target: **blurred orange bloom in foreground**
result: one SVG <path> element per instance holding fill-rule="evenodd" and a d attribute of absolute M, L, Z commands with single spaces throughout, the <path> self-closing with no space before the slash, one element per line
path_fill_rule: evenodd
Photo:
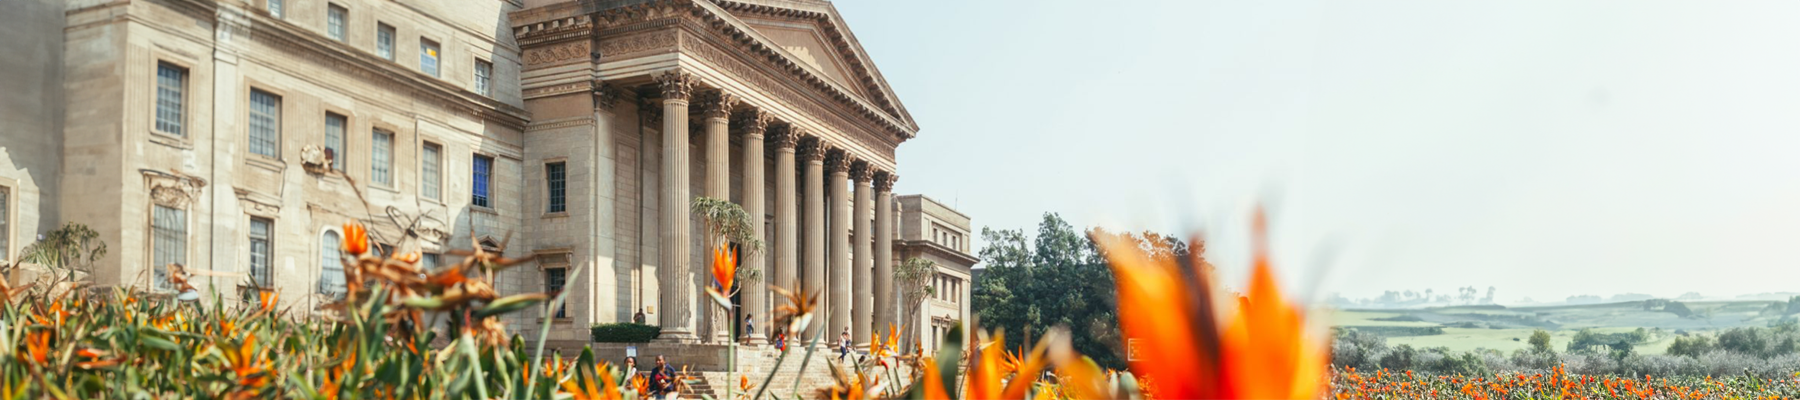
<path fill-rule="evenodd" d="M 1255 251 L 1252 276 L 1245 295 L 1234 306 L 1215 297 L 1218 289 L 1201 266 L 1206 265 L 1198 250 L 1187 261 L 1171 256 L 1153 256 L 1134 241 L 1117 237 L 1099 237 L 1114 271 L 1118 290 L 1119 317 L 1125 337 L 1137 340 L 1136 357 L 1131 363 L 1132 372 L 1155 384 L 1153 397 L 1183 399 L 1282 399 L 1317 398 L 1328 362 L 1328 338 L 1308 331 L 1301 307 L 1285 299 L 1274 275 L 1267 248 L 1266 225 L 1262 212 L 1258 209 L 1253 224 Z"/>

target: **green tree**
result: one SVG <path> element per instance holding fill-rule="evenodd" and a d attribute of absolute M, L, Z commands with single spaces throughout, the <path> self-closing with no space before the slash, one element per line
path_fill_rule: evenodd
<path fill-rule="evenodd" d="M 1549 332 L 1541 329 L 1536 329 L 1529 339 L 1529 343 L 1532 347 L 1533 351 L 1540 354 L 1549 353 L 1553 352 L 1551 345 L 1551 336 Z"/>

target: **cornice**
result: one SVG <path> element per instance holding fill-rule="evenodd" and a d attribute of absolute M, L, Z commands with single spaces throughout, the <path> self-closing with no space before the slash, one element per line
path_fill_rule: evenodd
<path fill-rule="evenodd" d="M 848 29 L 843 29 L 840 23 L 842 19 L 829 4 L 823 4 L 822 10 L 802 10 L 758 4 L 735 0 L 710 0 L 725 10 L 772 17 L 783 17 L 813 20 L 819 24 L 827 38 L 839 53 L 852 56 L 846 61 L 867 92 L 872 94 L 874 103 L 884 110 L 905 121 L 915 132 L 918 126 L 911 122 L 911 117 L 898 100 L 892 97 L 892 89 L 888 85 L 853 35 Z"/>

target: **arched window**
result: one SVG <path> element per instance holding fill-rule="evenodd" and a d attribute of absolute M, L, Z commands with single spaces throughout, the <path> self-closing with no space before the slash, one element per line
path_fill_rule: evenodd
<path fill-rule="evenodd" d="M 336 231 L 327 230 L 321 237 L 321 275 L 318 282 L 318 291 L 323 294 L 340 295 L 345 292 L 345 282 L 342 259 L 341 238 Z"/>

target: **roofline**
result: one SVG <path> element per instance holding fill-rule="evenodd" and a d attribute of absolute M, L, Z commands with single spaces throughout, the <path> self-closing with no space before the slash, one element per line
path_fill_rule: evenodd
<path fill-rule="evenodd" d="M 970 220 L 973 221 L 972 217 L 964 213 L 959 210 L 933 198 L 923 194 L 907 194 L 905 195 L 896 195 L 893 197 L 897 200 L 910 197 L 918 197 L 931 202 L 957 215 Z"/>

